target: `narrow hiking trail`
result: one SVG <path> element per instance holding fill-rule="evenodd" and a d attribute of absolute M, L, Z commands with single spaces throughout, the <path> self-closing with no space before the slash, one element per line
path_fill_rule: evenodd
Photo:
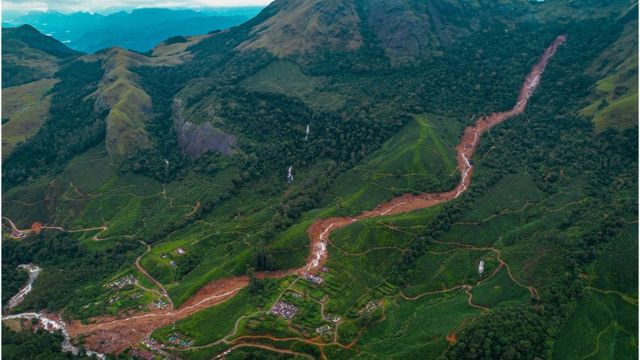
<path fill-rule="evenodd" d="M 461 180 L 455 188 L 447 192 L 415 194 L 405 194 L 379 205 L 375 208 L 352 217 L 334 217 L 316 220 L 307 231 L 310 239 L 310 254 L 303 268 L 255 274 L 260 278 L 278 278 L 290 275 L 318 272 L 328 259 L 327 245 L 332 231 L 366 218 L 398 214 L 426 208 L 455 199 L 469 188 L 473 171 L 472 157 L 478 145 L 481 135 L 492 127 L 523 112 L 530 98 L 539 84 L 542 75 L 549 60 L 555 53 L 558 47 L 566 41 L 566 36 L 560 34 L 545 51 L 525 79 L 514 107 L 508 111 L 498 112 L 479 118 L 471 125 L 465 128 L 460 142 L 457 147 L 457 167 L 461 174 Z M 154 330 L 167 325 L 226 300 L 248 285 L 249 279 L 245 276 L 221 279 L 207 284 L 178 309 L 156 310 L 140 315 L 135 315 L 122 318 L 108 317 L 93 318 L 88 325 L 76 320 L 69 323 L 67 329 L 71 337 L 83 336 L 86 348 L 106 353 L 119 352 L 140 342 Z M 506 267 L 510 277 L 517 283 L 506 264 L 502 261 L 499 268 Z M 536 290 L 528 287 L 533 297 L 539 297 Z M 474 306 L 472 299 L 469 295 L 469 305 Z M 467 291 L 471 290 L 462 286 Z M 237 344 L 245 346 L 253 345 Z"/>

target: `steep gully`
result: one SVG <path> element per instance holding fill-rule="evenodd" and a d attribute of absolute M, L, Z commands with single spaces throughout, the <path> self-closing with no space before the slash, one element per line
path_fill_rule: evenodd
<path fill-rule="evenodd" d="M 470 160 L 479 143 L 480 136 L 492 127 L 523 112 L 530 98 L 539 84 L 542 75 L 549 60 L 555 53 L 558 47 L 566 41 L 566 35 L 559 35 L 547 49 L 526 77 L 514 107 L 507 111 L 494 113 L 488 116 L 480 117 L 476 122 L 464 129 L 462 137 L 457 147 L 457 166 L 461 174 L 461 180 L 455 188 L 447 192 L 402 195 L 380 205 L 374 209 L 353 217 L 332 217 L 315 221 L 308 230 L 311 253 L 303 268 L 256 274 L 262 278 L 277 278 L 289 275 L 318 272 L 328 259 L 327 246 L 331 232 L 352 223 L 367 218 L 404 213 L 437 205 L 457 198 L 470 187 L 473 165 Z M 248 278 L 244 276 L 223 279 L 209 283 L 201 289 L 179 309 L 157 309 L 141 315 L 133 315 L 125 318 L 105 317 L 94 318 L 90 324 L 82 324 L 79 320 L 64 324 L 57 315 L 28 313 L 13 315 L 9 317 L 38 318 L 43 322 L 54 321 L 71 337 L 83 336 L 86 348 L 105 353 L 118 352 L 141 341 L 155 329 L 172 323 L 196 312 L 215 305 L 231 297 L 248 284 Z"/>

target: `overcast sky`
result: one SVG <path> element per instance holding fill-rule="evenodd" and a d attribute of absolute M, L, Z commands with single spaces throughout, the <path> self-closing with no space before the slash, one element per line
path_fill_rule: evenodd
<path fill-rule="evenodd" d="M 2 7 L 3 11 L 25 11 L 40 11 L 55 10 L 63 12 L 84 11 L 100 12 L 109 9 L 129 9 L 155 7 L 158 8 L 191 8 L 214 7 L 253 6 L 263 6 L 269 4 L 272 0 L 167 0 L 2 0 Z"/>

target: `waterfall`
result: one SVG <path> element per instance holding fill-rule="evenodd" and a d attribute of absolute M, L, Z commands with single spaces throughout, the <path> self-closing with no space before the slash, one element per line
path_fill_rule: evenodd
<path fill-rule="evenodd" d="M 292 165 L 288 168 L 287 181 L 288 182 L 292 182 L 294 178 L 293 179 L 292 170 Z"/>

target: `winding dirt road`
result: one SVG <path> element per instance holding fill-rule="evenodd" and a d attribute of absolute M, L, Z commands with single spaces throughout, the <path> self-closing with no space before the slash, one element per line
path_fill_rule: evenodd
<path fill-rule="evenodd" d="M 447 192 L 402 195 L 354 217 L 334 217 L 315 221 L 307 231 L 311 241 L 309 257 L 305 266 L 301 268 L 269 273 L 258 273 L 258 277 L 278 278 L 293 274 L 300 274 L 308 272 L 316 273 L 326 262 L 328 257 L 327 248 L 330 232 L 362 219 L 408 212 L 429 207 L 455 199 L 470 187 L 473 165 L 470 160 L 478 145 L 481 135 L 490 128 L 524 111 L 528 101 L 539 84 L 541 76 L 549 60 L 553 56 L 557 49 L 567 38 L 561 34 L 550 45 L 526 77 L 514 107 L 508 111 L 494 113 L 488 116 L 481 117 L 465 129 L 457 148 L 457 167 L 461 174 L 461 180 L 455 188 Z M 68 326 L 69 334 L 73 337 L 84 336 L 86 348 L 105 353 L 118 352 L 141 341 L 155 329 L 172 323 L 196 312 L 215 305 L 235 295 L 239 290 L 248 285 L 248 277 L 235 277 L 212 282 L 202 288 L 179 309 L 157 310 L 145 314 L 131 316 L 124 318 L 101 317 L 92 319 L 93 323 L 86 325 L 74 320 Z M 254 344 L 239 344 L 235 346 L 257 346 Z"/>
<path fill-rule="evenodd" d="M 10 236 L 16 239 L 20 239 L 32 233 L 38 233 L 43 230 L 54 230 L 62 232 L 71 233 L 84 232 L 97 231 L 99 230 L 98 234 L 94 235 L 91 240 L 97 241 L 106 240 L 107 238 L 100 239 L 98 236 L 99 233 L 107 230 L 109 228 L 105 225 L 95 227 L 76 229 L 66 229 L 60 226 L 56 226 L 42 225 L 36 228 L 26 229 L 20 229 L 14 224 L 12 220 L 7 217 L 1 217 L 9 223 L 11 230 Z"/>

